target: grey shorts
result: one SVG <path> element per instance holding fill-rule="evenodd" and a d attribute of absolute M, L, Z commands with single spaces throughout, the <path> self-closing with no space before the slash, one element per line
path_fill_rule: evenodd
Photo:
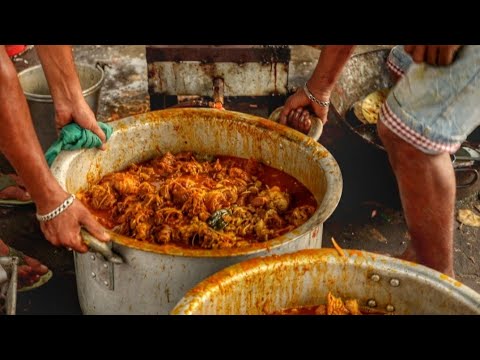
<path fill-rule="evenodd" d="M 387 60 L 387 66 L 396 74 L 402 76 L 390 93 L 385 103 L 381 108 L 380 121 L 398 136 L 418 149 L 428 154 L 455 153 L 465 139 L 474 129 L 480 125 L 480 46 L 466 45 L 460 49 L 454 62 L 450 65 L 445 67 L 414 63 L 409 55 L 404 51 L 403 46 L 397 46 L 391 51 Z"/>

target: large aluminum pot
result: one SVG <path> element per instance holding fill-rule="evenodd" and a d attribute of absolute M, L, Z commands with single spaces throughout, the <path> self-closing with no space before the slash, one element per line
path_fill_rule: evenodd
<path fill-rule="evenodd" d="M 334 249 L 321 249 L 317 250 L 305 250 L 290 254 L 253 259 L 227 268 L 208 278 L 189 291 L 173 310 L 171 314 L 262 314 L 299 306 L 324 304 L 329 291 L 343 299 L 352 298 L 358 299 L 360 306 L 371 307 L 386 313 L 405 314 L 480 314 L 480 294 L 445 275 L 420 265 L 376 254 L 353 250 L 344 250 L 345 256 L 340 256 Z"/>
<path fill-rule="evenodd" d="M 63 187 L 69 192 L 76 193 L 111 172 L 123 169 L 132 163 L 146 160 L 166 152 L 194 151 L 202 154 L 228 155 L 246 158 L 253 157 L 276 168 L 281 169 L 299 179 L 316 197 L 319 207 L 310 220 L 293 231 L 270 241 L 244 249 L 202 250 L 188 250 L 172 245 L 147 244 L 118 235 L 114 236 L 113 250 L 123 257 L 125 264 L 113 264 L 93 253 L 83 255 L 75 254 L 77 285 L 81 309 L 86 314 L 167 314 L 188 290 L 204 278 L 225 267 L 252 257 L 271 254 L 291 252 L 301 249 L 321 247 L 323 224 L 337 206 L 342 190 L 342 177 L 337 163 L 328 151 L 312 139 L 298 132 L 268 120 L 245 114 L 213 109 L 169 109 L 134 116 L 112 123 L 114 132 L 107 144 L 107 151 L 92 149 L 61 153 L 52 166 L 53 173 Z"/>

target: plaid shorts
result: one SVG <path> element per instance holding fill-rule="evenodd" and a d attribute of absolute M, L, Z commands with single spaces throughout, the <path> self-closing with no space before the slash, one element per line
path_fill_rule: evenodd
<path fill-rule="evenodd" d="M 404 51 L 403 46 L 397 46 L 392 49 L 387 60 L 387 67 L 401 78 L 390 93 L 381 109 L 380 121 L 399 137 L 426 154 L 455 153 L 469 134 L 480 124 L 480 46 L 465 45 L 461 48 L 457 54 L 455 61 L 450 66 L 431 66 L 425 63 L 419 64 L 414 63 L 409 54 Z"/>

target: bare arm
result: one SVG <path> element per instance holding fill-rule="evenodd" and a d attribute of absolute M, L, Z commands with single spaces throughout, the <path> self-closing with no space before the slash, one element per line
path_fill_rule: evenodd
<path fill-rule="evenodd" d="M 55 106 L 57 129 L 59 129 L 71 122 L 74 121 L 82 127 L 92 131 L 101 139 L 103 143 L 106 141 L 105 135 L 98 125 L 94 115 L 83 97 L 81 85 L 76 70 L 71 47 L 66 45 L 38 45 L 36 49 L 46 76 Z"/>
<path fill-rule="evenodd" d="M 355 47 L 354 45 L 330 45 L 324 47 L 321 53 L 316 67 L 310 79 L 308 80 L 307 85 L 312 94 L 320 101 L 329 101 L 331 92 L 342 71 L 344 66 L 352 54 Z M 287 100 L 280 118 L 280 122 L 284 124 L 298 122 L 303 116 L 308 117 L 308 112 L 302 108 L 311 106 L 318 117 L 325 123 L 327 120 L 328 108 L 310 102 L 303 89 L 300 89 Z"/>
<path fill-rule="evenodd" d="M 351 45 L 347 46 L 341 45 L 328 45 L 330 46 L 325 46 L 321 53 L 316 67 L 308 83 L 308 87 L 315 97 L 323 101 L 327 101 L 320 98 L 328 99 L 333 88 L 342 71 L 344 66 L 353 52 L 355 46 Z"/>
<path fill-rule="evenodd" d="M 0 44 L 0 149 L 23 180 L 27 189 L 36 205 L 38 213 L 45 214 L 51 211 L 61 204 L 69 195 L 62 189 L 49 170 L 34 129 L 26 100 L 24 96 L 14 67 L 7 54 L 4 46 Z M 84 225 L 93 234 L 103 241 L 109 239 L 101 227 L 79 201 L 75 201 L 66 211 L 53 220 L 41 223 L 41 227 L 48 240 L 55 245 L 64 245 L 83 252 L 87 249 L 79 237 L 80 225 Z"/>

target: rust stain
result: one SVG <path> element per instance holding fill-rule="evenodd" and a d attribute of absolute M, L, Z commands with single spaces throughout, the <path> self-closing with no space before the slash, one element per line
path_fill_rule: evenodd
<path fill-rule="evenodd" d="M 446 281 L 452 284 L 457 287 L 461 287 L 462 285 L 463 284 L 457 281 L 458 280 L 453 279 L 448 276 L 444 274 L 440 274 L 439 277 L 441 280 Z"/>
<path fill-rule="evenodd" d="M 189 291 L 184 299 L 187 299 L 186 308 L 181 309 L 181 313 L 191 314 L 198 313 L 250 314 L 267 313 L 275 310 L 272 300 L 273 295 L 272 288 L 276 289 L 275 293 L 280 292 L 288 294 L 289 300 L 288 306 L 310 305 L 301 303 L 303 287 L 302 282 L 302 275 L 307 274 L 313 275 L 314 283 L 319 283 L 329 263 L 330 256 L 341 259 L 334 249 L 310 249 L 284 255 L 275 255 L 263 258 L 256 258 L 234 265 L 211 276 Z M 261 292 L 262 296 L 255 299 L 250 291 L 244 296 L 229 298 L 228 306 L 221 303 L 221 299 L 234 293 L 239 289 L 255 289 L 257 293 Z M 220 304 L 216 303 L 207 312 L 203 303 L 206 298 L 219 300 Z M 335 287 L 337 279 L 330 278 L 325 281 L 325 288 Z M 256 304 L 251 308 L 245 308 L 245 304 Z M 312 274 L 313 269 L 318 270 Z"/>

